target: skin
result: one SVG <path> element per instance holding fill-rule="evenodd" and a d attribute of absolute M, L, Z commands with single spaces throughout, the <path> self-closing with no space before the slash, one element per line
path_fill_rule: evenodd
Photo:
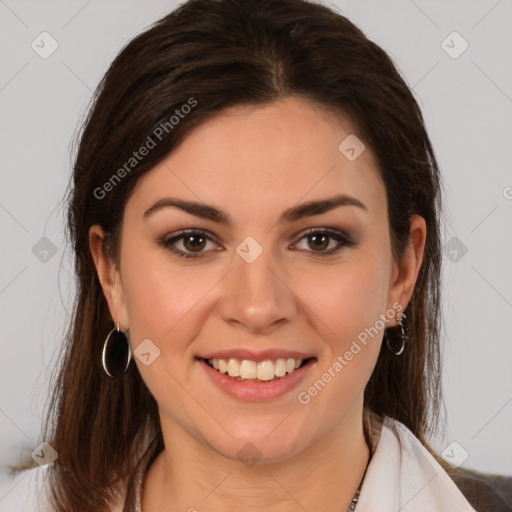
<path fill-rule="evenodd" d="M 423 256 L 426 232 L 424 219 L 412 216 L 410 243 L 399 262 L 392 257 L 385 190 L 369 146 L 355 161 L 349 161 L 337 148 L 352 131 L 349 122 L 303 99 L 292 96 L 266 106 L 231 108 L 195 128 L 165 161 L 141 177 L 125 208 L 122 231 L 120 269 L 101 252 L 103 232 L 99 225 L 91 226 L 88 241 L 113 320 L 129 335 L 132 351 L 147 337 L 160 349 L 160 356 L 148 366 L 133 358 L 144 380 L 159 406 L 165 449 L 148 469 L 143 496 L 143 511 L 236 510 L 276 512 L 346 510 L 364 472 L 369 454 L 362 429 L 363 391 L 373 371 L 382 342 L 383 328 L 306 406 L 298 402 L 296 394 L 309 388 L 367 327 L 398 302 L 404 310 L 411 297 Z M 195 357 L 212 351 L 237 347 L 291 349 L 313 354 L 318 360 L 301 386 L 277 399 L 261 402 L 238 400 L 217 389 Z M 280 213 L 296 204 L 329 197 L 341 192 L 359 199 L 367 209 L 344 205 L 322 214 L 278 224 Z M 164 196 L 203 202 L 226 212 L 234 221 L 230 228 L 169 206 L 144 219 L 143 212 Z M 197 249 L 203 253 L 198 259 L 182 259 L 158 242 L 184 228 L 208 230 L 213 236 Z M 345 230 L 357 244 L 343 247 L 337 254 L 321 256 L 339 245 L 333 238 L 321 250 L 304 232 L 309 228 Z M 264 249 L 261 255 L 249 265 L 235 249 L 249 235 Z M 261 459 L 252 468 L 240 462 L 236 453 L 249 441 L 261 452 Z M 194 253 L 194 246 L 187 238 L 175 241 L 174 248 Z M 393 317 L 386 326 L 397 325 Z"/>

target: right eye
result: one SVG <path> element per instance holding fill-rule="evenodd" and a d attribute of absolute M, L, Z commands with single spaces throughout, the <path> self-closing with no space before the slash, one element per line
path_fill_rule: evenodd
<path fill-rule="evenodd" d="M 199 230 L 184 230 L 169 238 L 165 238 L 161 242 L 162 245 L 178 256 L 184 258 L 197 258 L 202 257 L 203 254 L 209 251 L 203 251 L 208 241 L 213 242 L 212 237 L 206 232 Z M 181 243 L 183 248 L 175 248 L 176 243 Z"/>

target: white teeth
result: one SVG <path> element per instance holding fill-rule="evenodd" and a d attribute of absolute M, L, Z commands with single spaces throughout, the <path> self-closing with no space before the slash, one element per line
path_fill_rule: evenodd
<path fill-rule="evenodd" d="M 219 371 L 222 373 L 227 373 L 227 364 L 226 360 L 222 359 L 219 359 L 218 362 L 219 367 Z"/>
<path fill-rule="evenodd" d="M 284 359 L 278 359 L 275 364 L 275 375 L 279 377 L 286 375 L 286 360 Z"/>
<path fill-rule="evenodd" d="M 236 376 L 240 376 L 240 366 L 237 360 L 235 359 L 229 359 L 227 366 L 227 370 L 228 374 L 232 377 Z"/>
<path fill-rule="evenodd" d="M 250 379 L 257 378 L 257 364 L 253 361 L 247 360 L 243 360 L 239 367 L 239 372 L 241 377 L 245 379 Z"/>
<path fill-rule="evenodd" d="M 271 360 L 266 360 L 258 363 L 257 379 L 266 381 L 271 380 L 275 377 L 274 368 L 274 364 Z"/>
<path fill-rule="evenodd" d="M 302 359 L 298 359 L 290 358 L 286 359 L 282 358 L 275 360 L 266 360 L 259 362 L 248 360 L 244 360 L 240 361 L 231 357 L 230 359 L 208 359 L 208 363 L 215 369 L 222 373 L 226 373 L 231 377 L 237 377 L 237 380 L 250 379 L 257 379 L 263 381 L 268 381 L 272 380 L 276 377 L 282 377 L 300 367 L 303 361 Z"/>

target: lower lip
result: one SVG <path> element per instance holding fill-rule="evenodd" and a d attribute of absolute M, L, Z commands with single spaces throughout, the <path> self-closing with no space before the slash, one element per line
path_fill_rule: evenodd
<path fill-rule="evenodd" d="M 204 359 L 199 359 L 198 361 L 210 377 L 216 386 L 226 393 L 238 399 L 250 401 L 261 401 L 275 399 L 281 397 L 295 388 L 300 384 L 312 366 L 316 363 L 316 359 L 311 359 L 303 366 L 284 376 L 271 381 L 239 381 L 227 375 L 216 370 L 207 364 Z"/>

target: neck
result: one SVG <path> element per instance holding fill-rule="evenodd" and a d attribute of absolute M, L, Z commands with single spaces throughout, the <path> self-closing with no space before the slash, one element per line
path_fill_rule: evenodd
<path fill-rule="evenodd" d="M 246 466 L 215 451 L 205 443 L 192 438 L 174 424 L 162 422 L 164 443 L 173 450 L 164 449 L 153 462 L 146 475 L 142 504 L 143 512 L 164 511 L 225 510 L 232 511 L 243 509 L 248 512 L 259 511 L 263 508 L 267 512 L 295 512 L 300 508 L 307 510 L 343 511 L 347 510 L 362 478 L 367 465 L 370 453 L 363 433 L 362 410 L 356 417 L 348 418 L 337 427 L 302 451 L 284 461 L 268 463 L 260 462 L 252 466 Z"/>

